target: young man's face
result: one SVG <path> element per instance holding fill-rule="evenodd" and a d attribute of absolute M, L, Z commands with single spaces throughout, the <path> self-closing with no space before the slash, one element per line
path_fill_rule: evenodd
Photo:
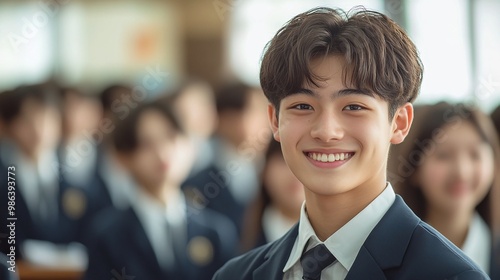
<path fill-rule="evenodd" d="M 269 114 L 275 139 L 281 142 L 284 157 L 289 167 L 306 188 L 306 197 L 309 192 L 322 195 L 336 195 L 356 189 L 369 196 L 370 189 L 377 189 L 374 185 L 385 184 L 387 155 L 391 143 L 400 143 L 406 135 L 412 119 L 412 104 L 407 104 L 398 109 L 392 121 L 388 121 L 388 103 L 378 97 L 369 96 L 343 84 L 343 71 L 344 61 L 342 57 L 332 55 L 327 57 L 313 60 L 311 66 L 313 73 L 327 80 L 320 82 L 320 87 L 304 84 L 303 91 L 286 97 L 280 102 L 279 118 L 276 118 L 275 108 L 270 105 Z"/>

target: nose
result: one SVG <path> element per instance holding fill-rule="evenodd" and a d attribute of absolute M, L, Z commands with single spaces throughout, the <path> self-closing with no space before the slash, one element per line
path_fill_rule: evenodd
<path fill-rule="evenodd" d="M 473 164 L 470 158 L 468 158 L 466 154 L 461 153 L 455 160 L 453 165 L 454 169 L 454 173 L 457 179 L 461 180 L 466 181 L 469 179 L 473 170 Z"/>
<path fill-rule="evenodd" d="M 339 140 L 344 137 L 344 129 L 343 129 L 340 117 L 331 111 L 323 110 L 325 111 L 318 112 L 318 115 L 313 121 L 311 132 L 311 135 L 313 138 L 323 142 L 329 142 Z"/>

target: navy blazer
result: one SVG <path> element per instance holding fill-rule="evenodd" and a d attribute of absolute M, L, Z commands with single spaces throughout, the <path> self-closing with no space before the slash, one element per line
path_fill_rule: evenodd
<path fill-rule="evenodd" d="M 242 223 L 247 205 L 245 205 L 237 201 L 230 191 L 226 183 L 218 178 L 219 170 L 215 165 L 211 165 L 185 181 L 182 185 L 182 188 L 185 193 L 186 197 L 192 201 L 194 205 L 200 205 L 213 210 L 229 218 L 237 229 L 239 235 L 241 233 Z"/>
<path fill-rule="evenodd" d="M 20 250 L 20 246 L 26 239 L 30 239 L 47 241 L 59 244 L 66 244 L 72 242 L 82 242 L 83 237 L 81 233 L 85 227 L 85 222 L 89 209 L 90 197 L 89 193 L 84 189 L 68 185 L 64 181 L 59 178 L 57 195 L 56 199 L 58 204 L 57 215 L 50 223 L 37 221 L 37 218 L 32 215 L 22 194 L 19 190 L 20 186 L 19 181 L 15 180 L 15 217 L 18 219 L 15 222 L 15 242 L 17 259 L 22 259 L 23 257 Z M 10 221 L 6 221 L 10 214 L 7 211 L 8 195 L 7 197 L 7 171 L 8 163 L 3 162 L 0 156 L 0 182 L 5 182 L 5 187 L 1 187 L 0 200 L 0 205 L 5 208 L 0 210 L 0 251 L 6 254 L 10 253 L 10 244 L 7 244 L 7 235 L 9 231 L 7 227 Z M 16 166 L 15 175 L 16 178 L 23 176 L 23 172 L 20 168 Z"/>
<path fill-rule="evenodd" d="M 478 267 L 455 246 L 434 229 L 419 219 L 404 202 L 401 197 L 397 196 L 395 202 L 370 234 L 362 246 L 345 280 L 352 280 L 413 279 L 439 280 L 446 279 L 463 280 L 490 279 Z M 216 273 L 213 279 L 243 280 L 254 279 L 283 279 L 283 269 L 288 259 L 298 233 L 298 228 L 296 224 L 285 236 L 274 242 L 254 250 L 230 261 Z"/>
<path fill-rule="evenodd" d="M 169 279 L 196 280 L 211 279 L 216 270 L 220 268 L 227 260 L 234 256 L 233 252 L 237 241 L 236 231 L 229 221 L 216 213 L 207 210 L 192 212 L 188 210 L 187 221 L 187 236 L 181 240 L 175 240 L 176 250 L 174 249 L 176 264 L 174 268 L 166 272 L 159 263 L 153 249 L 154 244 L 151 244 L 141 223 L 133 208 L 125 210 L 109 209 L 101 213 L 95 222 L 90 233 L 92 241 L 89 246 L 89 264 L 84 279 L 89 280 L 112 279 L 127 279 L 131 278 L 152 280 Z M 193 254 L 200 254 L 197 261 Z"/>

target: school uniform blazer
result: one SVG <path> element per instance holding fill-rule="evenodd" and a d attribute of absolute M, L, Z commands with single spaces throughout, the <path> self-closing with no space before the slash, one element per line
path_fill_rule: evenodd
<path fill-rule="evenodd" d="M 439 280 L 447 279 L 462 280 L 489 279 L 478 267 L 455 246 L 434 229 L 419 219 L 404 202 L 401 197 L 397 196 L 395 202 L 370 234 L 362 246 L 352 266 L 345 279 L 350 280 L 414 279 Z M 217 280 L 236 279 L 242 280 L 255 279 L 283 279 L 283 269 L 288 259 L 298 233 L 298 228 L 296 224 L 285 236 L 274 242 L 254 250 L 229 262 L 217 272 L 213 279 Z"/>
<path fill-rule="evenodd" d="M 15 181 L 15 217 L 18 219 L 15 221 L 15 242 L 17 259 L 23 259 L 20 249 L 20 245 L 27 239 L 48 241 L 58 244 L 67 244 L 71 242 L 81 242 L 81 232 L 86 224 L 83 221 L 88 209 L 89 195 L 87 191 L 80 188 L 73 187 L 66 184 L 59 178 L 57 195 L 56 199 L 58 204 L 57 215 L 51 223 L 39 222 L 32 214 L 29 209 L 26 201 L 20 191 L 21 187 L 18 180 Z M 6 237 L 10 230 L 7 227 L 11 221 L 7 221 L 9 214 L 7 210 L 8 196 L 7 179 L 8 175 L 7 170 L 8 165 L 0 159 L 0 182 L 2 182 L 0 197 L 0 205 L 5 208 L 0 210 L 0 251 L 6 254 L 10 252 L 10 246 L 14 244 L 8 244 Z M 23 170 L 16 165 L 15 176 L 17 178 L 23 176 Z"/>
<path fill-rule="evenodd" d="M 187 198 L 192 200 L 196 203 L 201 203 L 208 208 L 229 218 L 233 223 L 237 229 L 239 234 L 241 233 L 243 217 L 247 206 L 239 202 L 238 202 L 229 189 L 229 187 L 226 183 L 215 176 L 215 174 L 219 174 L 220 170 L 213 164 L 212 165 L 188 179 L 182 184 L 182 188 Z M 197 195 L 193 195 L 193 190 L 204 196 L 200 199 Z"/>
<path fill-rule="evenodd" d="M 84 277 L 85 280 L 116 279 L 134 279 L 161 280 L 196 280 L 211 279 L 214 273 L 229 259 L 234 256 L 234 250 L 237 240 L 236 231 L 229 221 L 225 218 L 208 210 L 189 210 L 187 217 L 187 235 L 179 240 L 178 235 L 174 242 L 175 266 L 167 271 L 160 266 L 153 249 L 154 244 L 151 244 L 138 217 L 133 209 L 119 210 L 110 208 L 100 214 L 92 229 L 89 248 L 89 264 Z"/>
<path fill-rule="evenodd" d="M 500 280 L 500 237 L 497 237 L 494 243 L 494 247 L 492 251 L 491 261 L 490 268 L 490 276 L 491 280 Z"/>

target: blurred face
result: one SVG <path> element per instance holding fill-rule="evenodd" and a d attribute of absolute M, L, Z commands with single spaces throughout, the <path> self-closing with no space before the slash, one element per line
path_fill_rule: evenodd
<path fill-rule="evenodd" d="M 137 129 L 138 143 L 137 149 L 131 154 L 126 156 L 126 165 L 140 184 L 145 187 L 152 188 L 159 188 L 167 184 L 178 186 L 185 178 L 188 173 L 192 163 L 189 146 L 189 141 L 173 127 L 169 120 L 165 118 L 163 114 L 154 110 L 148 110 L 142 114 L 139 120 Z"/>
<path fill-rule="evenodd" d="M 295 177 L 286 164 L 283 158 L 280 154 L 277 154 L 269 158 L 264 175 L 264 183 L 271 198 L 272 202 L 277 208 L 282 210 L 287 213 L 293 213 L 297 215 L 299 214 L 302 203 L 304 200 L 304 191 L 302 183 Z"/>
<path fill-rule="evenodd" d="M 66 129 L 68 134 L 67 137 L 77 136 L 81 135 L 86 132 L 93 130 L 97 127 L 102 117 L 102 110 L 98 102 L 84 98 L 82 98 L 72 94 L 68 94 L 64 102 L 64 118 Z"/>
<path fill-rule="evenodd" d="M 9 128 L 10 134 L 23 151 L 30 156 L 38 156 L 42 151 L 55 148 L 59 140 L 60 134 L 60 115 L 56 108 L 39 104 L 35 101 L 28 99 L 22 106 L 19 116 L 11 123 Z"/>
<path fill-rule="evenodd" d="M 356 198 L 364 197 L 374 199 L 386 182 L 386 164 L 390 143 L 400 143 L 406 135 L 412 119 L 412 107 L 408 104 L 398 109 L 391 123 L 388 119 L 388 104 L 378 97 L 373 97 L 362 93 L 352 87 L 345 87 L 342 77 L 344 62 L 343 57 L 333 56 L 311 61 L 314 74 L 327 79 L 318 86 L 304 85 L 302 90 L 281 100 L 278 120 L 273 106 L 268 108 L 275 139 L 281 142 L 284 157 L 291 170 L 304 185 L 306 190 L 306 200 L 313 194 L 327 196 L 349 193 L 354 194 Z"/>
<path fill-rule="evenodd" d="M 245 140 L 254 145 L 259 144 L 253 142 L 265 139 L 266 143 L 270 135 L 269 128 L 266 111 L 267 106 L 268 102 L 263 93 L 260 89 L 251 89 L 251 94 L 249 94 L 249 101 L 246 109 L 243 116 L 242 123 L 242 127 L 244 130 Z"/>
<path fill-rule="evenodd" d="M 461 121 L 459 125 L 448 125 L 443 128 L 445 135 L 444 141 L 435 144 L 435 149 L 428 155 L 417 173 L 418 182 L 417 183 L 421 188 L 429 207 L 445 212 L 468 211 L 472 211 L 486 195 L 493 181 L 494 165 L 493 150 L 487 143 L 483 141 L 471 122 L 465 121 Z"/>
<path fill-rule="evenodd" d="M 188 131 L 196 136 L 204 138 L 209 138 L 215 129 L 217 114 L 214 101 L 209 99 L 211 97 L 211 93 L 204 88 L 199 86 L 190 86 L 182 95 L 176 103 L 180 119 L 184 122 L 184 126 Z"/>

